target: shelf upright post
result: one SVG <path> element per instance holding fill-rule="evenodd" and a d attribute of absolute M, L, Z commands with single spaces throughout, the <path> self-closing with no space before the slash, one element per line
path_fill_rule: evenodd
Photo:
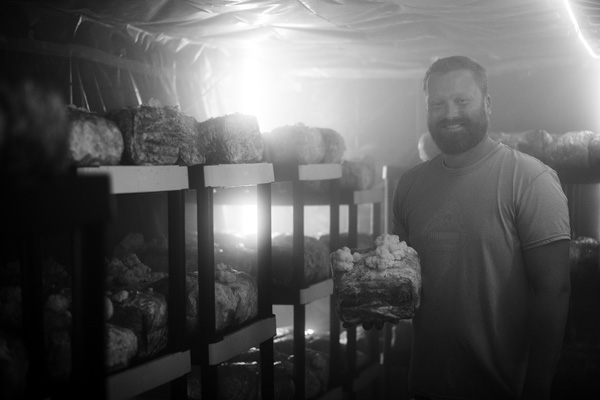
<path fill-rule="evenodd" d="M 213 188 L 202 185 L 196 188 L 197 194 L 197 219 L 198 241 L 198 290 L 199 294 L 198 303 L 198 320 L 207 322 L 199 331 L 200 343 L 198 347 L 201 363 L 201 385 L 203 398 L 218 399 L 217 374 L 217 366 L 209 364 L 209 344 L 215 340 L 216 334 L 215 289 L 214 241 L 213 198 Z"/>
<path fill-rule="evenodd" d="M 112 205 L 108 179 L 104 177 L 76 178 L 80 190 L 96 202 L 92 208 L 97 214 L 91 219 L 71 228 L 73 245 L 72 254 L 73 293 L 72 304 L 73 317 L 72 340 L 72 373 L 73 377 L 72 394 L 74 398 L 85 398 L 103 400 L 107 397 L 106 372 L 105 364 L 107 347 L 105 335 L 105 325 L 106 267 L 104 260 L 106 249 L 106 223 L 111 217 Z"/>
<path fill-rule="evenodd" d="M 351 248 L 358 248 L 358 205 L 351 201 L 348 205 L 348 246 Z"/>
<path fill-rule="evenodd" d="M 43 301 L 43 270 L 41 250 L 41 239 L 39 235 L 22 233 L 21 237 L 20 250 L 21 270 L 22 306 L 24 341 L 29 353 L 36 356 L 29 357 L 29 364 L 27 382 L 39 382 L 35 385 L 27 385 L 25 397 L 35 399 L 44 397 L 43 390 L 46 386 L 45 362 L 46 356 L 44 342 Z"/>
<path fill-rule="evenodd" d="M 272 245 L 271 238 L 271 225 L 272 221 L 271 212 L 271 187 L 270 183 L 257 185 L 257 250 L 257 262 L 258 268 L 257 275 L 259 318 L 266 318 L 273 315 L 272 302 L 270 294 L 271 270 L 272 265 L 271 260 Z M 274 341 L 272 336 L 270 338 L 260 343 L 260 364 L 261 396 L 262 400 L 275 400 L 274 385 Z"/>
<path fill-rule="evenodd" d="M 371 227 L 372 238 L 374 239 L 378 236 L 382 234 L 382 206 L 381 202 L 376 202 L 371 205 L 372 208 L 371 211 L 372 218 Z M 390 233 L 389 231 L 384 233 Z"/>
<path fill-rule="evenodd" d="M 292 252 L 293 274 L 294 287 L 304 287 L 304 197 L 303 193 L 304 185 L 301 180 L 295 179 L 292 182 L 293 210 L 293 248 Z M 305 367 L 306 363 L 305 346 L 305 329 L 306 305 L 295 303 L 293 307 L 294 317 L 293 315 L 294 327 L 293 339 L 294 353 L 294 370 L 295 398 L 298 400 L 304 400 L 305 396 Z"/>
<path fill-rule="evenodd" d="M 73 367 L 78 372 L 80 367 L 83 375 L 81 384 L 76 384 L 76 390 L 82 397 L 85 389 L 87 399 L 106 399 L 106 385 L 105 381 L 106 371 L 105 364 L 106 356 L 105 329 L 104 317 L 106 313 L 104 299 L 106 295 L 106 267 L 103 260 L 106 246 L 106 239 L 104 226 L 100 224 L 84 226 L 81 231 L 81 244 L 82 252 L 80 265 L 74 265 L 74 269 L 80 268 L 81 282 L 81 303 L 85 308 L 80 316 L 79 320 L 74 316 L 73 325 L 81 323 L 81 352 L 75 353 Z"/>
<path fill-rule="evenodd" d="M 371 364 L 380 363 L 382 362 L 382 353 L 385 348 L 385 343 L 386 337 L 385 330 L 390 325 L 389 323 L 385 325 L 383 332 L 377 331 L 371 332 L 369 340 L 370 353 L 372 356 L 370 362 Z M 383 233 L 381 220 L 382 218 L 382 202 L 376 202 L 371 204 L 371 228 L 372 238 L 374 239 Z M 374 397 L 378 398 L 380 394 L 378 389 L 383 385 L 379 384 L 374 386 Z M 380 376 L 378 379 L 379 382 L 385 382 L 384 376 Z M 380 339 L 383 340 L 384 345 L 380 346 Z"/>
<path fill-rule="evenodd" d="M 72 378 L 74 382 L 82 382 L 83 364 L 84 360 L 77 355 L 84 354 L 85 349 L 83 336 L 84 334 L 84 326 L 81 321 L 82 316 L 84 315 L 86 306 L 83 301 L 84 283 L 82 264 L 83 244 L 83 236 L 81 230 L 73 228 L 70 232 L 71 254 L 71 286 L 72 300 L 71 311 L 73 319 L 71 334 L 71 344 Z"/>
<path fill-rule="evenodd" d="M 341 330 L 340 323 L 335 310 L 335 302 L 333 294 L 330 297 L 330 335 L 329 339 L 330 357 L 330 375 L 329 389 L 339 386 L 341 382 L 341 368 L 342 362 L 340 345 L 339 341 Z M 336 251 L 340 246 L 340 204 L 339 179 L 333 179 L 329 181 L 330 194 L 329 192 L 330 206 L 330 238 L 329 249 L 330 253 Z"/>
<path fill-rule="evenodd" d="M 168 191 L 168 244 L 169 272 L 168 325 L 170 351 L 177 352 L 187 349 L 186 336 L 186 273 L 185 250 L 185 198 L 183 190 Z M 171 398 L 181 400 L 187 399 L 187 376 L 183 375 L 170 382 Z"/>
<path fill-rule="evenodd" d="M 347 372 L 344 384 L 344 388 L 348 398 L 352 400 L 356 398 L 356 394 L 352 383 L 357 376 L 356 356 L 357 346 L 356 347 L 357 329 L 355 325 L 351 327 L 348 327 L 346 331 L 347 335 L 346 358 L 347 356 Z M 351 248 L 356 248 L 358 244 L 358 205 L 351 201 L 348 205 L 348 246 Z"/>

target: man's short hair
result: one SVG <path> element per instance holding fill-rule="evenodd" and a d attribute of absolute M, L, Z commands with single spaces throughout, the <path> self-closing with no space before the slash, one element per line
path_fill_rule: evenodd
<path fill-rule="evenodd" d="M 423 82 L 423 89 L 426 93 L 428 81 L 431 75 L 437 73 L 446 73 L 459 70 L 466 70 L 471 72 L 484 97 L 488 94 L 488 83 L 487 74 L 485 68 L 473 59 L 465 56 L 451 56 L 449 57 L 437 59 L 429 68 L 426 73 Z"/>

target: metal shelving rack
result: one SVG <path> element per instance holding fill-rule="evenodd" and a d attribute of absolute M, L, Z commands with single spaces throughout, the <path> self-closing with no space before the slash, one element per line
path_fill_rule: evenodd
<path fill-rule="evenodd" d="M 89 175 L 109 175 L 113 194 L 140 193 L 168 191 L 170 277 L 169 282 L 169 342 L 171 353 L 109 376 L 107 380 L 108 399 L 128 399 L 171 381 L 171 399 L 187 399 L 187 376 L 192 364 L 202 366 L 202 396 L 214 399 L 218 398 L 217 382 L 217 365 L 258 344 L 261 351 L 261 397 L 266 400 L 274 398 L 273 381 L 273 339 L 276 331 L 275 322 L 267 285 L 270 280 L 270 184 L 273 180 L 272 164 L 254 164 L 202 165 L 188 167 L 170 166 L 113 166 L 80 168 L 78 173 Z M 259 234 L 258 253 L 258 270 L 259 316 L 241 326 L 217 333 L 215 327 L 213 189 L 219 187 L 241 187 L 249 185 L 257 186 L 257 194 Z M 185 195 L 185 190 L 194 190 L 196 194 L 198 237 L 198 270 L 199 297 L 198 317 L 207 324 L 198 338 L 187 339 L 185 333 Z"/>
<path fill-rule="evenodd" d="M 327 180 L 331 183 L 327 199 L 319 204 L 329 204 L 330 210 L 330 248 L 336 246 L 339 240 L 339 195 L 338 191 L 339 179 L 342 175 L 341 164 L 310 164 L 306 165 L 290 164 L 274 164 L 274 174 L 275 182 L 285 182 L 291 185 L 290 191 L 284 198 L 278 197 L 277 193 L 273 192 L 273 203 L 292 206 L 293 219 L 292 236 L 292 269 L 293 273 L 292 282 L 292 288 L 272 288 L 271 293 L 273 304 L 282 305 L 289 305 L 293 307 L 293 343 L 294 369 L 295 399 L 305 400 L 305 373 L 306 357 L 305 353 L 306 305 L 316 300 L 330 296 L 333 292 L 333 282 L 331 278 L 309 285 L 304 285 L 304 207 L 308 204 L 316 204 L 307 200 L 304 182 L 314 180 Z M 341 387 L 336 385 L 340 362 L 339 343 L 339 322 L 333 323 L 333 316 L 330 331 L 330 384 L 329 391 L 321 397 L 334 399 L 341 398 L 342 392 Z"/>
<path fill-rule="evenodd" d="M 168 197 L 168 229 L 169 273 L 168 325 L 169 336 L 167 349 L 158 356 L 126 369 L 110 374 L 106 378 L 106 399 L 112 400 L 127 399 L 136 396 L 165 384 L 170 384 L 171 399 L 187 399 L 187 383 L 186 374 L 191 371 L 190 351 L 185 340 L 186 317 L 185 312 L 185 270 L 184 193 L 189 187 L 187 167 L 173 166 L 102 166 L 77 168 L 77 173 L 82 176 L 107 176 L 110 183 L 110 194 L 115 195 L 166 192 Z M 98 259 L 103 260 L 104 254 Z"/>
<path fill-rule="evenodd" d="M 346 329 L 347 339 L 347 361 L 348 369 L 343 381 L 344 391 L 347 399 L 355 399 L 358 392 L 366 388 L 384 375 L 384 366 L 381 361 L 381 352 L 384 351 L 384 361 L 386 353 L 385 348 L 380 350 L 380 333 L 375 330 L 368 332 L 369 352 L 371 356 L 365 369 L 360 372 L 357 368 L 357 327 L 350 327 Z M 377 187 L 372 189 L 342 193 L 340 204 L 348 205 L 348 247 L 353 248 L 358 247 L 358 206 L 363 205 L 371 205 L 371 232 L 373 239 L 382 233 L 382 207 L 385 197 L 384 187 Z M 373 397 L 377 398 L 378 386 L 374 385 Z M 384 343 L 387 337 L 384 334 Z"/>
<path fill-rule="evenodd" d="M 303 399 L 305 394 L 303 389 L 298 392 L 298 387 L 304 387 L 305 343 L 305 306 L 313 301 L 330 296 L 330 383 L 328 392 L 319 397 L 320 400 L 347 398 L 354 398 L 359 391 L 367 387 L 383 375 L 383 366 L 380 362 L 379 336 L 378 332 L 370 332 L 370 349 L 372 356 L 366 369 L 358 371 L 356 367 L 356 328 L 347 328 L 348 342 L 345 355 L 348 367 L 346 374 L 342 375 L 342 354 L 339 341 L 341 330 L 340 323 L 335 312 L 332 296 L 333 290 L 333 280 L 329 279 L 307 286 L 297 282 L 303 282 L 304 224 L 304 207 L 310 205 L 330 205 L 330 252 L 340 247 L 340 205 L 348 205 L 349 235 L 349 245 L 356 247 L 358 232 L 358 205 L 372 204 L 372 230 L 374 237 L 381 232 L 382 206 L 384 199 L 384 188 L 356 191 L 340 191 L 341 166 L 337 164 L 291 165 L 274 165 L 275 181 L 291 183 L 291 189 L 285 193 L 274 193 L 273 203 L 279 205 L 291 205 L 293 209 L 293 290 L 286 288 L 272 288 L 273 304 L 293 306 L 294 318 L 294 347 L 296 399 Z M 329 191 L 325 193 L 315 193 L 305 190 L 304 182 L 311 180 L 329 180 L 330 184 Z"/>
<path fill-rule="evenodd" d="M 200 297 L 198 311 L 199 317 L 206 324 L 198 339 L 192 342 L 192 364 L 201 366 L 201 388 L 203 398 L 218 399 L 218 383 L 217 366 L 221 363 L 253 346 L 260 346 L 261 393 L 263 400 L 274 400 L 273 338 L 276 333 L 276 325 L 269 294 L 271 247 L 271 209 L 270 184 L 273 180 L 273 165 L 266 163 L 258 164 L 238 164 L 189 167 L 189 178 L 190 188 L 196 190 L 197 206 L 198 248 L 198 281 Z M 258 225 L 257 260 L 258 316 L 242 326 L 219 333 L 215 329 L 214 244 L 214 222 L 213 218 L 214 196 L 214 188 L 233 187 L 240 187 L 249 185 L 256 186 L 257 219 Z"/>
<path fill-rule="evenodd" d="M 104 286 L 104 275 L 103 254 L 105 242 L 105 225 L 113 217 L 113 206 L 109 194 L 109 183 L 105 177 L 75 177 L 70 176 L 53 181 L 41 183 L 33 187 L 3 188 L 8 192 L 2 196 L 0 211 L 4 230 L 19 244 L 19 257 L 21 268 L 21 278 L 24 340 L 29 354 L 29 371 L 26 398 L 39 399 L 48 397 L 45 375 L 45 347 L 44 342 L 42 241 L 45 236 L 68 231 L 76 244 L 72 255 L 73 267 L 73 297 L 72 374 L 70 380 L 54 397 L 104 399 L 106 393 L 104 359 L 105 354 L 104 339 Z"/>

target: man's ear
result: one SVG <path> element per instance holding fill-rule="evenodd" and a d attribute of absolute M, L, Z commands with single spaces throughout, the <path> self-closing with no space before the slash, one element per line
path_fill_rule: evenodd
<path fill-rule="evenodd" d="M 490 95 L 487 95 L 485 100 L 486 112 L 489 117 L 491 114 L 491 99 Z"/>

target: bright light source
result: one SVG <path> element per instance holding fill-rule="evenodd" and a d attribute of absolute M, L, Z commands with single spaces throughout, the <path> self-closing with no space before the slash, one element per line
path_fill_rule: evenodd
<path fill-rule="evenodd" d="M 262 76 L 260 65 L 258 58 L 259 55 L 257 50 L 254 46 L 249 52 L 243 62 L 242 85 L 242 112 L 246 114 L 257 116 L 257 117 L 263 107 L 263 99 L 262 95 L 264 92 L 260 89 L 264 89 L 264 80 Z"/>
<path fill-rule="evenodd" d="M 262 131 L 268 131 L 281 124 L 282 112 L 285 109 L 287 97 L 280 93 L 287 83 L 282 80 L 282 70 L 269 61 L 269 55 L 263 50 L 261 50 L 259 44 L 254 44 L 247 47 L 240 63 L 240 75 L 241 81 L 236 92 L 241 95 L 241 112 L 250 115 L 254 115 L 257 119 L 260 127 Z"/>
<path fill-rule="evenodd" d="M 258 230 L 257 225 L 257 205 L 223 205 L 224 226 L 222 230 L 228 232 L 234 233 L 238 235 L 244 236 L 256 234 Z"/>
<path fill-rule="evenodd" d="M 241 217 L 241 225 L 240 232 L 245 235 L 252 234 L 256 234 L 258 229 L 257 228 L 257 205 L 242 205 Z"/>
<path fill-rule="evenodd" d="M 564 0 L 565 6 L 577 33 L 579 39 L 587 50 L 590 55 L 594 58 L 600 58 L 591 47 L 583 35 L 580 28 L 576 18 L 569 2 L 569 0 Z"/>

